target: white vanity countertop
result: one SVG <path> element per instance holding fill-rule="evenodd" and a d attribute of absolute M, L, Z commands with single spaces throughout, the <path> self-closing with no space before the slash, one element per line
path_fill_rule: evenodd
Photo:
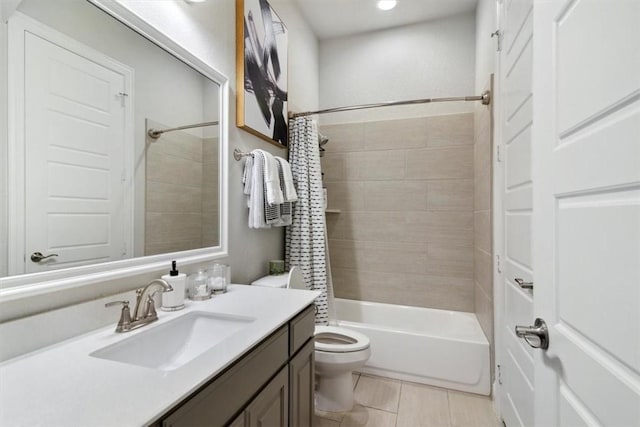
<path fill-rule="evenodd" d="M 320 292 L 236 285 L 231 285 L 228 292 L 203 302 L 188 301 L 184 310 L 169 313 L 158 310 L 159 321 L 128 333 L 114 333 L 117 317 L 112 325 L 7 361 L 0 365 L 0 426 L 142 426 L 152 422 L 230 365 L 247 351 L 292 318 L 316 298 Z M 212 348 L 181 367 L 172 371 L 162 371 L 93 357 L 88 354 L 104 347 L 155 327 L 192 311 L 203 311 L 253 317 L 257 320 L 233 336 L 226 345 Z"/>

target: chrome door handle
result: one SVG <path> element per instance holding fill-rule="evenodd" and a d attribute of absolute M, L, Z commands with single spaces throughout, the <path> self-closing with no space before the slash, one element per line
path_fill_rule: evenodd
<path fill-rule="evenodd" d="M 39 262 L 45 259 L 58 256 L 58 254 L 51 254 L 46 256 L 44 255 L 40 252 L 33 252 L 30 257 L 31 261 L 35 262 Z"/>
<path fill-rule="evenodd" d="M 549 337 L 547 325 L 541 318 L 537 318 L 535 321 L 533 326 L 515 326 L 515 332 L 518 337 L 524 339 L 531 347 L 546 350 L 549 346 Z"/>
<path fill-rule="evenodd" d="M 521 278 L 515 278 L 514 280 L 518 285 L 521 289 L 533 289 L 534 282 L 526 282 Z"/>

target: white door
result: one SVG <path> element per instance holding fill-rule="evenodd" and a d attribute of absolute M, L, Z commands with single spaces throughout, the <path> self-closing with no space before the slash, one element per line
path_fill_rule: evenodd
<path fill-rule="evenodd" d="M 640 0 L 547 0 L 536 1 L 534 9 L 534 120 L 533 124 L 534 236 L 533 256 L 535 272 L 534 313 L 548 324 L 550 339 L 548 351 L 535 350 L 535 424 L 539 426 L 640 426 Z"/>
<path fill-rule="evenodd" d="M 516 325 L 530 322 L 533 315 L 533 290 L 520 287 L 515 279 L 520 279 L 524 282 L 532 282 L 534 277 L 532 257 L 532 231 L 533 202 L 532 193 L 535 183 L 532 176 L 531 163 L 533 111 L 532 70 L 533 0 L 504 0 L 499 4 L 500 12 L 501 48 L 499 54 L 499 97 L 500 153 L 496 166 L 496 182 L 501 184 L 501 188 L 496 188 L 496 195 L 502 206 L 496 208 L 496 212 L 503 212 L 503 217 L 497 220 L 496 224 L 502 223 L 502 241 L 496 244 L 501 260 L 496 278 L 497 312 L 496 351 L 500 383 L 496 393 L 501 414 L 508 427 L 532 426 L 534 422 L 534 350 L 515 336 L 514 329 Z"/>
<path fill-rule="evenodd" d="M 114 67 L 113 61 L 103 55 L 77 43 L 65 43 L 65 38 L 52 30 L 34 27 L 23 29 L 24 75 L 23 97 L 24 109 L 24 240 L 23 272 L 28 273 L 128 258 L 130 249 L 131 205 L 126 164 L 128 139 L 126 134 L 127 102 L 128 70 Z M 35 253 L 53 256 L 38 262 L 31 255 Z"/>

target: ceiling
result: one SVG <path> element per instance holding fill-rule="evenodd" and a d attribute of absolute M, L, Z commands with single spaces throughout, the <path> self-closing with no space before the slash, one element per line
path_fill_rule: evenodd
<path fill-rule="evenodd" d="M 323 39 L 339 37 L 437 19 L 461 13 L 475 10 L 478 0 L 398 0 L 397 6 L 390 11 L 381 11 L 376 6 L 377 0 L 294 0 L 299 6 L 304 16 L 318 38 Z"/>

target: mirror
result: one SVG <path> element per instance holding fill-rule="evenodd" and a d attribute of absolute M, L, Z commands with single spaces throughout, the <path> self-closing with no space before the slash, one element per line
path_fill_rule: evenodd
<path fill-rule="evenodd" d="M 123 8 L 114 2 L 23 0 L 9 19 L 9 100 L 8 227 L 0 233 L 7 243 L 6 267 L 0 277 L 39 273 L 41 280 L 147 264 L 179 257 L 194 262 L 226 253 L 224 201 L 226 135 L 227 79 L 174 44 L 151 27 L 140 29 L 140 20 L 129 13 L 136 20 L 136 32 L 100 8 L 122 19 L 123 9 L 114 11 L 108 7 Z M 12 286 L 10 279 L 0 279 L 0 287 Z M 172 54 L 159 46 L 170 44 Z"/>

